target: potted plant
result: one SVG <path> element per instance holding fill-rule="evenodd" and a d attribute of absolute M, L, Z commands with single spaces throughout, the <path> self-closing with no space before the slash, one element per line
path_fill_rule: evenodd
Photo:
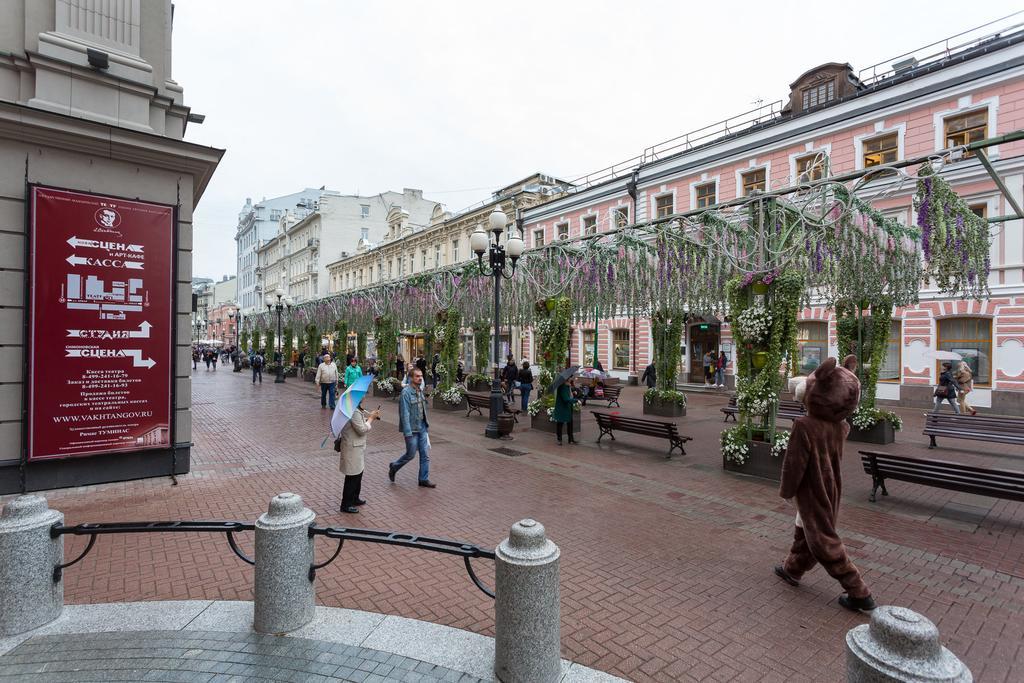
<path fill-rule="evenodd" d="M 743 424 L 721 432 L 721 443 L 723 459 L 723 469 L 776 481 L 780 481 L 783 456 L 788 445 L 790 431 L 782 430 L 776 431 L 773 442 L 769 443 L 766 439 L 768 435 L 758 430 L 751 430 L 748 437 L 748 430 Z"/>
<path fill-rule="evenodd" d="M 491 387 L 491 379 L 481 373 L 472 373 L 466 377 L 466 384 L 469 391 L 480 392 L 489 391 Z"/>
<path fill-rule="evenodd" d="M 551 417 L 554 411 L 554 394 L 544 394 L 543 396 L 530 402 L 527 407 L 527 411 L 531 418 L 531 429 L 552 433 L 556 433 L 556 423 L 552 421 Z M 574 409 L 572 420 L 574 434 L 579 434 L 581 427 L 580 403 L 573 403 Z"/>
<path fill-rule="evenodd" d="M 373 397 L 391 398 L 397 395 L 401 388 L 401 384 L 395 377 L 384 377 L 378 379 L 372 383 L 372 393 Z"/>
<path fill-rule="evenodd" d="M 465 395 L 465 390 L 458 384 L 446 389 L 439 389 L 435 391 L 432 397 L 432 404 L 434 409 L 445 411 L 452 411 L 465 410 L 467 406 Z"/>
<path fill-rule="evenodd" d="M 680 417 L 686 415 L 686 396 L 683 392 L 675 390 L 664 390 L 656 388 L 652 388 L 644 391 L 643 414 L 667 417 Z"/>
<path fill-rule="evenodd" d="M 885 411 L 861 405 L 849 419 L 851 427 L 848 439 L 850 441 L 883 445 L 893 443 L 895 439 L 895 431 L 902 429 L 902 419 L 892 411 Z"/>

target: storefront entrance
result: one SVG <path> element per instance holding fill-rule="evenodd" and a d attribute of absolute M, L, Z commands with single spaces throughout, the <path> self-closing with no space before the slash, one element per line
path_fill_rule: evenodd
<path fill-rule="evenodd" d="M 690 324 L 687 328 L 689 371 L 686 381 L 690 383 L 703 384 L 705 381 L 703 355 L 710 351 L 717 357 L 719 353 L 720 331 L 720 324 L 716 322 L 700 322 Z"/>

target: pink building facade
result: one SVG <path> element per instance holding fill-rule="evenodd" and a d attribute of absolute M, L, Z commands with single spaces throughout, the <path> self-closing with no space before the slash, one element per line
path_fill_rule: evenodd
<path fill-rule="evenodd" d="M 236 328 L 237 314 L 237 306 L 232 302 L 209 308 L 207 315 L 207 329 L 206 334 L 209 339 L 223 342 L 225 346 L 232 346 L 237 344 Z"/>
<path fill-rule="evenodd" d="M 753 189 L 779 189 L 884 163 L 926 156 L 955 145 L 1024 130 L 1024 30 L 980 41 L 861 80 L 847 64 L 826 64 L 811 70 L 792 83 L 788 104 L 769 106 L 740 120 L 740 125 L 713 127 L 647 150 L 640 158 L 604 173 L 605 181 L 578 183 L 569 194 L 523 212 L 523 236 L 528 248 L 674 213 L 685 212 L 743 196 Z M 959 351 L 976 371 L 976 391 L 970 395 L 975 406 L 1006 414 L 1024 415 L 1024 231 L 1021 220 L 992 221 L 990 300 L 980 302 L 944 299 L 932 286 L 922 286 L 919 305 L 895 311 L 887 360 L 878 389 L 878 399 L 928 406 L 937 374 L 936 363 L 924 356 L 933 349 Z M 624 317 L 579 325 L 573 332 L 572 362 L 579 363 L 592 355 L 594 328 L 597 332 L 599 358 L 606 369 L 623 378 L 639 375 L 651 360 L 650 326 L 647 319 Z M 978 213 L 990 219 L 1017 214 L 978 159 L 969 155 L 944 168 L 942 174 Z M 700 357 L 709 350 L 732 357 L 730 327 L 719 317 L 691 320 L 686 327 L 681 381 L 703 383 Z M 800 364 L 805 371 L 837 350 L 834 312 L 819 307 L 800 312 Z M 988 147 L 987 154 L 1015 201 L 1024 204 L 1024 140 Z M 886 214 L 912 225 L 914 182 L 890 183 L 884 200 L 872 202 Z M 537 345 L 529 331 L 523 332 L 521 352 L 532 359 Z M 635 200 L 627 184 L 633 177 L 636 181 Z"/>

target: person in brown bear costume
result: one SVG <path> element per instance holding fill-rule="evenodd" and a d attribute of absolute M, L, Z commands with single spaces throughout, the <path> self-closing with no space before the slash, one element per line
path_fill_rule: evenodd
<path fill-rule="evenodd" d="M 793 586 L 798 586 L 801 577 L 818 563 L 847 591 L 839 600 L 839 605 L 852 610 L 871 610 L 876 606 L 857 568 L 849 558 L 836 528 L 842 486 L 841 465 L 844 444 L 850 428 L 846 420 L 855 410 L 859 402 L 860 384 L 855 373 L 856 361 L 855 356 L 848 356 L 840 367 L 834 358 L 828 358 L 806 380 L 803 398 L 808 414 L 795 420 L 784 459 L 781 477 L 780 496 L 791 501 L 795 499 L 798 512 L 792 547 L 785 563 L 774 568 L 775 574 Z"/>

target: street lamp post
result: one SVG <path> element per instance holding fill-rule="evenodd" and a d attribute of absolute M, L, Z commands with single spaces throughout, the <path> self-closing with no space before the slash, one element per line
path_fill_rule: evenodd
<path fill-rule="evenodd" d="M 488 218 L 488 228 L 493 237 L 493 242 L 480 225 L 471 237 L 471 246 L 478 259 L 478 265 L 482 274 L 493 277 L 494 285 L 494 359 L 495 365 L 491 391 L 489 417 L 485 430 L 485 436 L 489 438 L 499 438 L 498 417 L 504 407 L 501 391 L 500 368 L 500 283 L 502 278 L 511 279 L 514 274 L 517 262 L 524 250 L 524 244 L 521 236 L 511 231 L 505 246 L 500 245 L 500 238 L 508 219 L 497 205 Z M 488 272 L 483 263 L 483 254 L 488 253 Z M 506 267 L 506 255 L 511 259 L 511 267 Z"/>
<path fill-rule="evenodd" d="M 278 353 L 279 358 L 277 375 L 275 379 L 275 383 L 285 383 L 284 368 L 284 363 L 282 337 L 282 312 L 284 308 L 292 306 L 292 301 L 281 288 L 277 288 L 273 294 L 268 294 L 265 299 L 265 303 L 269 313 L 275 309 L 277 313 L 277 331 Z"/>

